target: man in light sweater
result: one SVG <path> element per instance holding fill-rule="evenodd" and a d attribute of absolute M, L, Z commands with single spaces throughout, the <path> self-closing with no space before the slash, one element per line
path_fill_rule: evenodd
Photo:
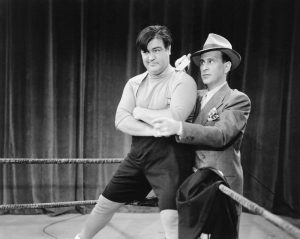
<path fill-rule="evenodd" d="M 90 239 L 108 223 L 116 211 L 124 204 L 136 200 L 143 200 L 152 188 L 157 196 L 161 220 L 165 233 L 166 239 L 178 239 L 178 214 L 176 208 L 176 192 L 179 186 L 191 173 L 194 160 L 194 152 L 191 146 L 177 143 L 174 137 L 158 137 L 159 133 L 151 123 L 155 118 L 166 117 L 180 121 L 185 121 L 194 109 L 197 95 L 197 86 L 192 77 L 182 71 L 178 71 L 170 65 L 170 59 L 172 38 L 168 29 L 164 26 L 149 26 L 142 30 L 137 37 L 137 46 L 141 53 L 143 63 L 147 71 L 130 79 L 126 84 L 116 112 L 115 124 L 117 129 L 132 136 L 132 142 L 130 151 L 100 196 L 98 202 L 89 216 L 81 231 L 75 239 Z"/>

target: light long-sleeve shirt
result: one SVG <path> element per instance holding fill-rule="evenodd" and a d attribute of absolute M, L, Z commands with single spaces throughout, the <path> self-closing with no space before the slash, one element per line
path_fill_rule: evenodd
<path fill-rule="evenodd" d="M 144 108 L 155 110 L 170 109 L 171 112 L 174 119 L 182 121 L 185 121 L 192 111 L 196 102 L 197 92 L 197 86 L 193 78 L 184 72 L 182 71 L 177 71 L 170 65 L 163 73 L 157 76 L 151 76 L 146 72 L 130 79 L 125 85 L 121 99 L 117 109 L 115 121 L 116 128 L 126 117 L 133 117 L 132 114 L 134 108 L 138 106 Z"/>

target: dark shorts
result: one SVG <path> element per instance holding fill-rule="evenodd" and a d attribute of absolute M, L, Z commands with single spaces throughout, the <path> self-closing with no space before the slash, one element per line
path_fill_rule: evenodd
<path fill-rule="evenodd" d="M 190 145 L 180 144 L 176 142 L 174 137 L 165 138 L 143 137 L 133 137 L 130 152 L 121 164 L 102 194 L 103 196 L 112 201 L 128 203 L 137 200 L 144 200 L 152 188 L 158 198 L 158 203 L 160 210 L 169 209 L 176 209 L 176 193 L 179 186 L 189 175 L 193 173 L 192 169 L 194 162 L 194 151 Z"/>

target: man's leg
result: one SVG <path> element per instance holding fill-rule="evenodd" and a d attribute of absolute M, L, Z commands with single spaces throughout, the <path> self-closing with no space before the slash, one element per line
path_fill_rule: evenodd
<path fill-rule="evenodd" d="M 145 166 L 145 174 L 153 189 L 158 198 L 160 211 L 160 216 L 163 228 L 165 232 L 166 239 L 178 239 L 178 213 L 176 205 L 176 193 L 179 186 L 185 178 L 187 178 L 192 172 L 192 163 L 194 159 L 194 152 L 190 153 L 184 145 L 177 144 L 175 138 L 160 138 L 155 140 L 151 153 L 151 157 L 149 157 Z"/>
<path fill-rule="evenodd" d="M 86 221 L 84 226 L 81 231 L 76 237 L 75 239 L 90 239 L 104 227 L 111 219 L 114 214 L 124 203 L 120 203 L 114 202 L 105 198 L 104 196 L 100 195 L 100 196 L 97 203 Z"/>
<path fill-rule="evenodd" d="M 111 219 L 114 214 L 125 202 L 129 202 L 140 199 L 144 199 L 151 189 L 150 185 L 139 166 L 136 162 L 141 161 L 133 156 L 129 157 L 126 157 L 123 162 L 119 165 L 118 169 L 100 196 L 96 205 L 91 213 L 88 218 L 83 228 L 80 233 L 76 239 L 90 239 L 108 223 Z"/>
<path fill-rule="evenodd" d="M 160 214 L 161 221 L 165 232 L 166 239 L 178 239 L 178 214 L 177 210 L 170 209 L 166 209 L 161 211 Z"/>

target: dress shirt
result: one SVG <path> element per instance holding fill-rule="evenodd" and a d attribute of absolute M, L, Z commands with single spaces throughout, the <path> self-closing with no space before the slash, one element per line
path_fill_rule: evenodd
<path fill-rule="evenodd" d="M 201 109 L 205 106 L 208 101 L 213 97 L 215 93 L 223 87 L 227 82 L 225 81 L 224 83 L 218 86 L 211 90 L 207 91 L 205 95 L 202 97 L 201 104 Z"/>

